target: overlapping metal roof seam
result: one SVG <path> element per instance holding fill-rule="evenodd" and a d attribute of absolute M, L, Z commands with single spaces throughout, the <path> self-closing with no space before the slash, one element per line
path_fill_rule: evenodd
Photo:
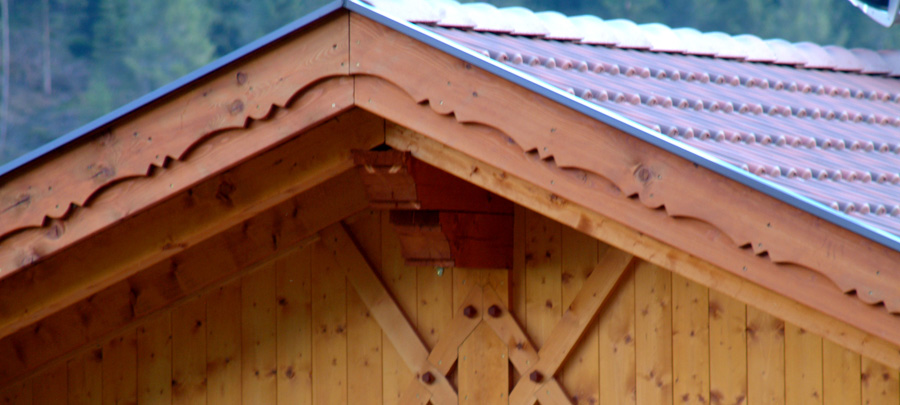
<path fill-rule="evenodd" d="M 859 220 L 791 190 L 776 182 L 759 177 L 734 165 L 689 145 L 677 141 L 627 117 L 577 96 L 526 73 L 513 68 L 437 34 L 415 24 L 384 12 L 360 0 L 346 0 L 345 4 L 348 9 L 494 74 L 638 138 L 749 187 L 892 249 L 900 251 L 900 237 Z"/>

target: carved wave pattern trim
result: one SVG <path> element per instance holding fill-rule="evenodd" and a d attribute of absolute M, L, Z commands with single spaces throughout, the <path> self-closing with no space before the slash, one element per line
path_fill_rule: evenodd
<path fill-rule="evenodd" d="M 51 252 L 35 251 L 33 241 L 46 239 L 53 240 L 60 238 L 68 227 L 68 221 L 76 212 L 92 206 L 92 202 L 104 193 L 141 179 L 158 178 L 165 175 L 172 165 L 191 162 L 192 152 L 205 145 L 213 144 L 220 135 L 234 131 L 248 131 L 255 122 L 276 119 L 280 111 L 292 108 L 294 103 L 301 102 L 308 95 L 316 101 L 335 80 L 349 80 L 344 76 L 327 76 L 304 84 L 300 88 L 287 92 L 277 92 L 281 95 L 268 102 L 257 102 L 252 109 L 241 108 L 241 114 L 232 114 L 236 104 L 246 104 L 242 98 L 235 98 L 231 104 L 216 103 L 213 111 L 219 110 L 218 114 L 213 116 L 213 122 L 203 125 L 204 129 L 194 132 L 182 131 L 169 135 L 174 139 L 164 144 L 165 149 L 139 148 L 129 155 L 125 150 L 116 146 L 128 142 L 144 142 L 128 139 L 141 137 L 141 131 L 134 130 L 135 122 L 127 122 L 96 135 L 84 148 L 90 150 L 98 148 L 112 151 L 98 154 L 101 156 L 120 156 L 123 161 L 119 164 L 111 163 L 114 159 L 103 159 L 104 163 L 91 163 L 87 165 L 100 173 L 90 177 L 103 181 L 78 183 L 79 187 L 57 188 L 50 184 L 44 194 L 30 192 L 33 188 L 26 188 L 25 201 L 51 201 L 42 205 L 54 205 L 49 211 L 40 211 L 41 206 L 31 206 L 18 217 L 11 213 L 6 214 L 13 217 L 9 223 L 5 223 L 0 236 L 0 279 L 18 269 L 35 263 Z M 114 216 L 121 217 L 134 214 L 133 210 L 119 211 L 124 207 L 110 207 Z M 166 192 L 178 192 L 192 184 L 179 184 L 177 188 L 166 188 Z M 145 208 L 154 202 L 149 200 L 133 203 L 140 208 Z M 246 73 L 237 72 L 236 82 L 246 81 Z M 197 125 L 186 125 L 181 121 L 178 128 L 193 128 Z M 219 171 L 227 168 L 227 163 L 217 163 Z M 146 135 L 146 142 L 153 142 L 153 135 Z M 20 238 L 29 242 L 22 244 L 13 243 Z M 208 91 L 203 91 L 199 97 L 209 97 Z M 180 119 L 190 113 L 177 115 Z M 229 117 L 223 117 L 222 108 Z M 54 201 L 68 201 L 61 204 Z"/>
<path fill-rule="evenodd" d="M 425 93 L 422 86 L 408 90 L 391 78 L 374 75 L 403 91 L 419 104 L 426 104 L 437 114 L 453 117 L 458 123 L 483 125 L 499 131 L 508 138 L 508 142 L 548 165 L 554 167 L 571 179 L 581 178 L 583 184 L 589 184 L 589 176 L 601 179 L 620 191 L 622 198 L 640 201 L 646 209 L 661 210 L 674 219 L 698 221 L 722 233 L 739 249 L 750 249 L 757 257 L 764 258 L 777 265 L 786 272 L 796 270 L 813 272 L 823 276 L 842 292 L 854 295 L 868 305 L 884 305 L 889 313 L 900 313 L 900 306 L 896 301 L 896 284 L 888 277 L 872 278 L 862 271 L 847 270 L 833 264 L 829 266 L 817 266 L 788 252 L 792 247 L 780 243 L 791 235 L 769 238 L 732 224 L 728 226 L 704 213 L 718 209 L 729 210 L 729 219 L 739 214 L 731 204 L 697 204 L 695 199 L 673 198 L 673 187 L 666 187 L 662 173 L 678 173 L 680 168 L 670 161 L 636 160 L 634 164 L 612 172 L 585 165 L 585 155 L 573 152 L 573 148 L 559 148 L 555 146 L 567 143 L 582 151 L 586 149 L 597 150 L 597 140 L 570 132 L 571 140 L 560 140 L 564 135 L 559 128 L 549 131 L 549 136 L 542 138 L 528 135 L 520 131 L 510 130 L 509 121 L 502 121 L 490 116 L 489 109 L 472 101 L 479 96 L 474 92 L 462 102 L 454 103 L 452 96 Z M 784 210 L 783 203 L 772 200 L 770 208 Z M 640 141 L 626 135 L 625 144 L 632 146 Z M 821 252 L 825 260 L 833 258 L 832 252 Z M 886 276 L 882 270 L 875 269 L 876 276 Z M 773 223 L 763 222 L 764 227 L 772 229 Z M 819 220 L 815 227 L 828 227 Z M 482 95 L 484 103 L 492 102 Z M 675 189 L 685 184 L 674 184 Z M 764 215 L 757 212 L 749 215 Z M 755 193 L 748 189 L 744 193 Z M 643 148 L 651 147 L 645 143 Z"/>

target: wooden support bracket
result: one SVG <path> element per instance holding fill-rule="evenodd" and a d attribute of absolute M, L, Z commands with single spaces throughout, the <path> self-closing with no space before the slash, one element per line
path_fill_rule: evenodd
<path fill-rule="evenodd" d="M 546 378 L 536 381 L 528 376 L 535 372 L 545 376 L 553 376 L 566 358 L 621 278 L 633 261 L 633 255 L 617 249 L 610 249 L 600 260 L 576 296 L 554 328 L 538 354 L 538 362 L 523 373 L 510 395 L 510 404 L 533 403 L 536 396 L 545 405 L 557 403 L 568 403 L 568 400 L 560 402 L 560 398 L 566 398 L 558 384 L 554 388 L 555 380 Z"/>
<path fill-rule="evenodd" d="M 403 314 L 400 308 L 381 281 L 376 275 L 356 244 L 341 224 L 335 224 L 321 231 L 322 242 L 333 252 L 342 252 L 335 259 L 358 294 L 408 367 L 417 375 L 417 380 L 413 381 L 407 391 L 415 391 L 422 392 L 421 386 L 430 393 L 432 402 L 436 405 L 457 404 L 458 400 L 456 392 L 442 372 L 428 362 L 429 352 Z M 424 384 L 419 378 L 429 372 L 435 379 L 431 384 Z M 404 398 L 414 402 L 415 394 L 404 393 Z"/>

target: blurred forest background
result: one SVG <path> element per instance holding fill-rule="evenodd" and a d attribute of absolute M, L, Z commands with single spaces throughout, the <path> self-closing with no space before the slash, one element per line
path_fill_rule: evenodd
<path fill-rule="evenodd" d="M 0 0 L 1 21 L 8 18 L 9 40 L 9 84 L 0 83 L 0 94 L 8 94 L 8 115 L 0 117 L 0 164 L 15 158 L 191 71 L 323 5 L 327 1 L 285 0 Z M 605 19 L 624 18 L 640 23 L 659 22 L 675 27 L 693 27 L 703 31 L 721 31 L 731 34 L 750 33 L 762 37 L 880 49 L 900 47 L 900 29 L 886 29 L 867 18 L 846 0 L 498 0 L 489 2 L 499 6 L 523 6 L 537 11 L 556 10 L 568 15 L 593 14 Z"/>

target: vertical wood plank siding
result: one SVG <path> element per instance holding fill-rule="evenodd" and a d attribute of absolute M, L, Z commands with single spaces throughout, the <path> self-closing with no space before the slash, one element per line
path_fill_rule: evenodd
<path fill-rule="evenodd" d="M 0 404 L 179 404 L 186 403 L 396 404 L 415 378 L 341 271 L 331 252 L 318 242 L 292 250 L 251 269 L 247 273 L 158 312 L 58 359 L 29 377 L 0 389 Z M 555 376 L 573 404 L 900 404 L 900 373 L 724 295 L 646 262 L 633 264 Z M 395 234 L 383 211 L 365 210 L 343 221 L 425 345 L 430 349 L 447 334 L 453 317 L 473 286 L 490 286 L 538 346 L 543 343 L 604 252 L 611 248 L 529 210 L 517 207 L 513 270 L 405 267 Z M 508 391 L 520 377 L 508 367 L 508 347 L 483 323 L 459 346 L 459 362 L 449 379 L 459 390 L 460 403 L 508 403 Z"/>

